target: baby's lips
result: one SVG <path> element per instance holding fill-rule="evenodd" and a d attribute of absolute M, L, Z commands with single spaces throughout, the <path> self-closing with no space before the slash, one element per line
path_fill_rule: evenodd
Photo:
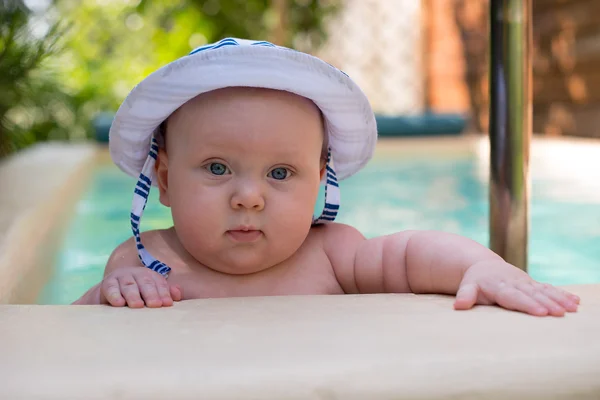
<path fill-rule="evenodd" d="M 258 225 L 248 224 L 241 224 L 235 226 L 228 230 L 231 231 L 254 231 L 261 230 L 256 226 Z"/>

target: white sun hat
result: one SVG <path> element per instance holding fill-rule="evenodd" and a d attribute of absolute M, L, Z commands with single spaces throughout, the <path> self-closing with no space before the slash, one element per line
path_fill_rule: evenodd
<path fill-rule="evenodd" d="M 148 254 L 140 240 L 139 223 L 147 200 L 150 187 L 154 185 L 154 165 L 158 148 L 155 135 L 160 124 L 182 105 L 199 94 L 226 87 L 256 87 L 287 91 L 311 99 L 323 114 L 329 142 L 326 185 L 325 207 L 321 216 L 312 222 L 318 223 L 334 221 L 339 205 L 339 190 L 337 179 L 347 178 L 363 168 L 372 157 L 377 139 L 377 131 L 375 117 L 366 95 L 345 73 L 320 59 L 311 55 L 262 41 L 227 38 L 213 44 L 202 46 L 155 71 L 133 88 L 116 113 L 109 134 L 109 150 L 114 163 L 126 173 L 138 178 L 133 201 L 131 222 L 141 261 L 146 266 L 165 275 L 171 269 Z"/>

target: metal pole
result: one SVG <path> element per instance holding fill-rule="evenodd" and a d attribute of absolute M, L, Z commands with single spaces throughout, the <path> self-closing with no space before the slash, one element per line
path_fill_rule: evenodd
<path fill-rule="evenodd" d="M 490 154 L 490 186 L 489 190 L 490 210 L 490 247 L 508 262 L 527 271 L 528 251 L 530 178 L 529 171 L 529 149 L 531 137 L 531 51 L 532 37 L 531 6 L 532 0 L 490 0 L 490 46 L 491 50 L 490 69 L 490 103 L 489 126 Z"/>

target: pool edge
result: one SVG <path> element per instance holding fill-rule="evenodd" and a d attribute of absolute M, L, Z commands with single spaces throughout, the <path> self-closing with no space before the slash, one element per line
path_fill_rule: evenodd
<path fill-rule="evenodd" d="M 53 271 L 56 256 L 68 224 L 73 214 L 72 210 L 80 198 L 102 148 L 92 143 L 62 144 L 50 142 L 36 145 L 3 161 L 0 165 L 0 176 L 6 189 L 0 197 L 1 208 L 0 219 L 4 222 L 0 229 L 0 273 L 3 278 L 0 282 L 0 304 L 34 304 Z"/>

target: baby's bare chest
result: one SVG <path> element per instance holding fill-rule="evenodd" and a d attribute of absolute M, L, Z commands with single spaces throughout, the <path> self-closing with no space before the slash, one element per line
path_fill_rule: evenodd
<path fill-rule="evenodd" d="M 183 290 L 183 299 L 260 296 L 297 295 L 344 294 L 342 289 L 336 278 L 331 265 L 324 253 L 309 256 L 295 257 L 280 264 L 260 272 L 249 275 L 234 275 L 221 273 L 201 265 L 188 265 L 178 268 L 174 266 L 167 281 L 172 285 L 177 285 Z"/>

